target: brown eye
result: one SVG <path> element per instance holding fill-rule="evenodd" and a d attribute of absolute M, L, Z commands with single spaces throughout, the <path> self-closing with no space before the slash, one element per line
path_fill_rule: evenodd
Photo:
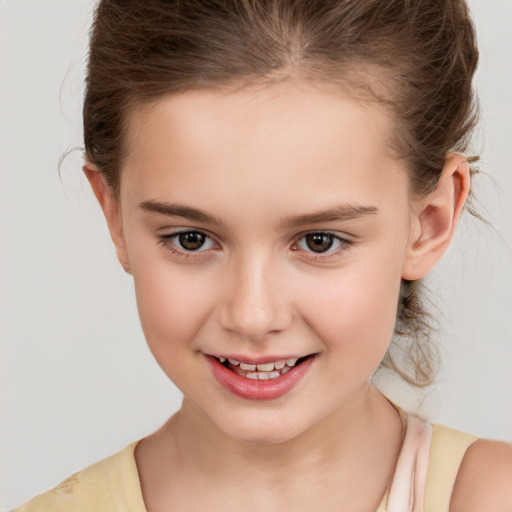
<path fill-rule="evenodd" d="M 311 251 L 319 253 L 327 251 L 332 248 L 335 238 L 333 235 L 326 233 L 312 233 L 305 236 L 305 241 L 307 246 Z"/>
<path fill-rule="evenodd" d="M 159 234 L 157 237 L 160 245 L 161 245 L 175 255 L 186 257 L 196 256 L 199 257 L 213 250 L 218 250 L 219 248 L 214 239 L 207 234 L 203 232 L 195 230 L 185 230 L 179 232 L 164 234 Z"/>
<path fill-rule="evenodd" d="M 207 237 L 203 234 L 199 232 L 191 231 L 193 232 L 184 232 L 179 234 L 178 237 L 179 244 L 185 249 L 190 251 L 194 251 L 199 249 L 203 246 L 205 242 Z"/>

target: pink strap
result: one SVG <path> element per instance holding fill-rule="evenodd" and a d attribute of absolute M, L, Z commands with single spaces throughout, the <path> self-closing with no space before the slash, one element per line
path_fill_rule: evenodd
<path fill-rule="evenodd" d="M 424 512 L 425 489 L 433 432 L 433 426 L 412 415 L 407 415 L 407 429 L 388 496 L 387 512 Z"/>

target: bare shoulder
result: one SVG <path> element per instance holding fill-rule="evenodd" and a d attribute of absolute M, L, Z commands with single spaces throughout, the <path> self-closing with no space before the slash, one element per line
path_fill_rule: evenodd
<path fill-rule="evenodd" d="M 512 445 L 504 442 L 483 439 L 479 439 L 468 448 L 460 467 L 454 487 L 450 504 L 450 512 L 471 512 L 475 511 L 512 512 Z"/>

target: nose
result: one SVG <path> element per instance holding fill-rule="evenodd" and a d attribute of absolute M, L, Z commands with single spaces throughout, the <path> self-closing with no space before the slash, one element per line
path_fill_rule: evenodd
<path fill-rule="evenodd" d="M 243 259 L 235 265 L 231 266 L 224 282 L 224 292 L 222 302 L 220 306 L 220 321 L 223 328 L 245 339 L 257 341 L 282 331 L 289 325 L 293 318 L 291 302 L 287 299 L 284 283 L 285 279 L 282 271 L 266 257 L 251 256 Z"/>

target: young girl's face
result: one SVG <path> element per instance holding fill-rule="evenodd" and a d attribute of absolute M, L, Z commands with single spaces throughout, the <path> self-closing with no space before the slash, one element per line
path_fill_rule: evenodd
<path fill-rule="evenodd" d="M 385 354 L 394 329 L 399 289 L 414 228 L 406 170 L 390 149 L 391 117 L 376 105 L 366 105 L 303 82 L 285 81 L 273 85 L 247 88 L 232 92 L 192 91 L 168 97 L 134 112 L 129 123 L 129 150 L 122 170 L 119 203 L 122 234 L 117 241 L 119 254 L 134 276 L 140 318 L 150 349 L 165 373 L 185 394 L 186 411 L 230 437 L 242 441 L 268 443 L 286 441 L 346 411 L 366 394 L 369 379 Z M 248 364 L 281 363 L 242 370 L 217 358 L 233 359 Z M 299 358 L 298 364 L 283 374 L 282 361 Z"/>

